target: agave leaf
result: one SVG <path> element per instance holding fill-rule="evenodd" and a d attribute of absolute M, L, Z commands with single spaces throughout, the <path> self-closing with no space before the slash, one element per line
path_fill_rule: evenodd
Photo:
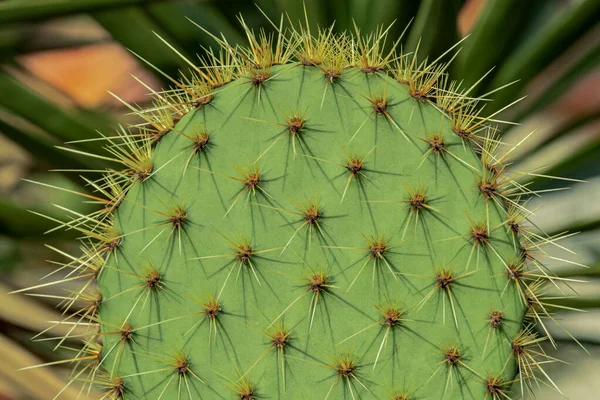
<path fill-rule="evenodd" d="M 551 236 L 557 235 L 563 232 L 586 232 L 595 230 L 600 228 L 600 217 L 596 217 L 598 218 L 572 222 L 568 225 L 562 226 L 549 233 L 550 237 Z"/>
<path fill-rule="evenodd" d="M 4 334 L 0 334 L 0 356 L 3 360 L 0 364 L 0 375 L 9 379 L 12 383 L 12 387 L 17 386 L 23 392 L 28 394 L 31 398 L 44 399 L 48 398 L 48 393 L 58 393 L 68 382 L 61 378 L 47 368 L 40 368 L 30 369 L 25 372 L 18 369 L 42 363 L 43 361 L 29 352 Z M 67 400 L 84 400 L 89 399 L 86 392 L 80 393 L 79 389 L 75 387 L 69 387 L 61 394 L 61 398 Z"/>
<path fill-rule="evenodd" d="M 351 10 L 351 14 L 356 25 L 360 28 L 361 32 L 371 32 L 382 26 L 387 29 L 391 24 L 388 33 L 388 41 L 386 44 L 389 48 L 397 38 L 401 35 L 405 28 L 414 17 L 419 7 L 419 3 L 409 0 L 380 0 L 376 2 L 369 0 L 352 0 L 347 8 Z M 350 29 L 354 29 L 351 25 Z"/>
<path fill-rule="evenodd" d="M 600 277 L 600 263 L 596 263 L 588 268 L 575 268 L 569 267 L 561 268 L 556 271 L 556 275 L 563 278 L 580 277 L 594 277 L 592 278 Z"/>
<path fill-rule="evenodd" d="M 0 283 L 0 303 L 4 305 L 0 310 L 0 319 L 4 321 L 36 333 L 48 329 L 48 321 L 56 320 L 60 320 L 64 318 L 59 312 L 52 308 L 44 306 L 33 297 L 20 294 L 8 294 L 12 289 L 3 283 Z M 48 331 L 50 335 L 65 335 L 71 330 L 72 326 L 58 324 Z M 70 333 L 73 335 L 86 331 L 82 328 L 78 327 Z"/>
<path fill-rule="evenodd" d="M 331 22 L 327 20 L 326 13 L 326 9 L 323 5 L 323 0 L 306 0 L 303 2 L 309 15 L 309 21 L 312 26 L 325 26 Z M 305 18 L 304 7 L 300 7 L 300 2 L 293 0 L 277 0 L 282 12 L 289 14 L 292 21 L 299 21 L 303 20 L 305 23 Z M 292 12 L 288 11 L 292 7 Z"/>
<path fill-rule="evenodd" d="M 102 127 L 75 110 L 67 110 L 60 107 L 29 88 L 4 71 L 0 70 L 0 105 L 38 126 L 62 142 L 98 137 L 96 129 Z M 97 144 L 83 144 L 82 147 L 97 150 Z"/>
<path fill-rule="evenodd" d="M 18 238 L 29 238 L 36 237 L 41 238 L 45 232 L 55 227 L 56 223 L 34 214 L 27 209 L 4 197 L 0 198 L 0 234 L 3 234 Z M 67 231 L 63 230 L 53 232 L 53 237 L 60 239 L 74 239 L 80 235 L 74 230 Z M 41 209 L 37 207 L 31 207 L 32 211 L 46 214 L 50 214 L 47 208 Z M 52 214 L 51 217 L 59 219 L 65 217 L 57 212 L 57 215 Z"/>
<path fill-rule="evenodd" d="M 274 21 L 278 21 L 283 12 L 288 15 L 292 22 L 296 23 L 300 22 L 305 24 L 305 16 L 304 7 L 306 9 L 311 29 L 315 29 L 317 25 L 324 26 L 329 22 L 326 19 L 327 4 L 321 0 L 307 0 L 303 1 L 289 0 L 259 0 L 255 3 Z"/>
<path fill-rule="evenodd" d="M 522 154 L 519 159 L 519 162 L 521 162 L 529 157 L 538 153 L 549 145 L 564 137 L 569 135 L 600 117 L 600 108 L 599 110 L 595 110 L 569 120 L 558 126 L 554 131 L 547 135 L 547 137 L 535 147 L 526 153 Z"/>
<path fill-rule="evenodd" d="M 400 37 L 405 28 L 416 15 L 419 7 L 419 3 L 411 0 L 379 0 L 375 8 L 372 4 L 369 10 L 369 18 L 366 20 L 361 28 L 367 32 L 376 29 L 377 26 L 382 25 L 387 26 L 393 22 L 394 24 L 390 30 L 389 37 L 393 39 Z"/>
<path fill-rule="evenodd" d="M 463 0 L 448 0 L 441 2 L 434 0 L 424 0 L 422 1 L 408 37 L 405 49 L 408 51 L 414 51 L 419 44 L 419 54 L 424 55 L 428 55 L 431 61 L 448 49 L 458 41 L 457 20 L 457 16 L 463 3 Z"/>
<path fill-rule="evenodd" d="M 179 48 L 177 42 L 149 17 L 144 9 L 137 7 L 127 7 L 115 10 L 99 11 L 91 14 L 97 22 L 101 24 L 111 35 L 118 42 L 164 72 L 172 76 L 178 76 L 178 68 L 185 67 L 185 62 L 179 57 L 155 35 L 151 34 L 154 32 L 174 47 Z M 144 64 L 147 68 L 156 74 L 154 69 Z M 164 81 L 164 76 L 157 74 L 159 78 Z"/>
<path fill-rule="evenodd" d="M 585 179 L 594 176 L 600 175 L 600 163 L 597 161 L 600 153 L 600 137 L 584 145 L 579 149 L 565 158 L 556 161 L 552 167 L 542 173 L 553 176 L 567 177 L 579 179 Z M 535 182 L 531 187 L 539 188 L 560 185 L 556 182 L 546 181 Z"/>
<path fill-rule="evenodd" d="M 329 21 L 327 22 L 335 21 L 335 28 L 337 31 L 352 30 L 353 28 L 352 21 L 352 17 L 346 0 L 332 0 L 328 2 L 328 9 Z M 312 17 L 312 12 L 308 15 L 309 19 Z"/>
<path fill-rule="evenodd" d="M 0 273 L 5 274 L 9 273 L 17 267 L 21 261 L 22 254 L 19 247 L 19 242 L 15 239 L 4 235 L 0 235 Z"/>
<path fill-rule="evenodd" d="M 79 0 L 75 1 L 55 0 L 6 0 L 0 3 L 0 23 L 7 23 L 28 22 L 78 13 L 97 11 L 105 9 L 118 8 L 130 5 L 149 3 L 156 0 Z"/>
<path fill-rule="evenodd" d="M 577 339 L 580 344 L 584 346 L 588 349 L 592 346 L 600 346 L 600 341 L 596 339 L 591 337 L 587 337 L 583 338 L 578 335 Z M 574 340 L 567 335 L 563 336 L 556 336 L 555 341 L 559 346 L 564 345 L 571 345 Z"/>
<path fill-rule="evenodd" d="M 462 53 L 459 57 L 460 62 L 459 77 L 465 81 L 465 86 L 469 87 L 477 81 L 487 72 L 502 62 L 503 57 L 507 56 L 525 33 L 523 27 L 527 25 L 531 18 L 539 9 L 543 2 L 539 0 L 528 1 L 514 0 L 491 0 L 486 3 L 471 32 L 469 39 L 465 42 Z M 487 76 L 492 79 L 494 71 Z"/>
<path fill-rule="evenodd" d="M 94 38 L 83 38 L 72 35 L 64 35 L 57 33 L 50 38 L 39 33 L 36 28 L 28 26 L 19 26 L 17 27 L 9 27 L 0 29 L 0 57 L 7 58 L 14 57 L 23 54 L 51 50 L 55 49 L 72 48 L 102 43 L 104 39 Z"/>
<path fill-rule="evenodd" d="M 368 32 L 366 25 L 368 21 L 372 21 L 372 18 L 370 18 L 370 14 L 371 8 L 374 8 L 373 2 L 368 0 L 351 0 L 349 5 L 350 13 L 353 17 L 355 23 L 363 29 Z M 381 7 L 381 5 L 377 5 L 377 7 Z"/>
<path fill-rule="evenodd" d="M 55 141 L 34 132 L 33 127 L 27 125 L 24 121 L 20 121 L 12 116 L 2 112 L 0 107 L 0 131 L 9 139 L 31 154 L 35 160 L 46 162 L 52 166 L 58 168 L 76 169 L 80 170 L 87 169 L 96 169 L 100 167 L 100 164 L 88 158 L 81 157 L 77 157 L 56 147 L 62 143 Z"/>
<path fill-rule="evenodd" d="M 600 297 L 590 297 L 576 296 L 578 297 L 573 297 L 557 299 L 553 299 L 552 302 L 555 305 L 562 307 L 566 307 L 581 310 L 600 308 Z"/>
<path fill-rule="evenodd" d="M 592 70 L 600 64 L 600 40 L 597 40 L 591 48 L 586 51 L 565 71 L 558 77 L 541 93 L 537 97 L 534 102 L 524 101 L 524 107 L 519 108 L 516 120 L 522 120 L 527 116 L 546 107 L 559 98 L 566 92 L 583 76 Z"/>
<path fill-rule="evenodd" d="M 486 107 L 487 112 L 496 111 L 508 103 L 510 99 L 516 98 L 529 81 L 543 69 L 552 62 L 589 29 L 597 23 L 597 16 L 598 0 L 582 0 L 570 3 L 568 10 L 556 12 L 554 16 L 513 52 L 507 60 L 503 63 L 494 79 L 490 83 L 489 87 L 496 88 L 514 81 L 519 81 L 494 95 L 494 101 Z"/>
<path fill-rule="evenodd" d="M 214 45 L 214 40 L 202 32 L 195 26 L 186 20 L 187 18 L 204 27 L 209 31 L 217 36 L 224 35 L 232 46 L 242 43 L 244 39 L 237 28 L 233 26 L 215 6 L 209 3 L 203 3 L 200 5 L 194 3 L 183 2 L 179 3 L 158 3 L 148 6 L 147 11 L 150 16 L 156 21 L 167 34 L 176 40 L 188 54 L 193 55 L 197 53 L 201 50 L 200 46 L 209 47 Z M 164 48 L 164 43 L 160 45 Z M 191 58 L 192 62 L 196 59 Z"/>

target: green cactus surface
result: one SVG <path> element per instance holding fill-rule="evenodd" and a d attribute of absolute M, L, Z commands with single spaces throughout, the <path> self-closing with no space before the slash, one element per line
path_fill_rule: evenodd
<path fill-rule="evenodd" d="M 104 204 L 93 216 L 72 215 L 62 226 L 83 232 L 83 255 L 66 261 L 67 280 L 84 281 L 83 288 L 74 293 L 67 307 L 78 309 L 63 322 L 74 324 L 73 333 L 60 341 L 84 336 L 86 347 L 67 362 L 76 364 L 71 380 L 100 387 L 105 399 L 512 399 L 542 379 L 536 375 L 549 360 L 538 346 L 541 339 L 531 325 L 548 316 L 541 297 L 549 278 L 533 252 L 548 239 L 527 230 L 527 213 L 519 199 L 528 193 L 506 170 L 507 161 L 491 117 L 479 116 L 478 100 L 447 79 L 446 64 L 424 61 L 387 45 L 384 29 L 366 37 L 321 30 L 314 37 L 306 27 L 284 30 L 273 36 L 248 31 L 249 48 L 234 48 L 216 37 L 222 49 L 192 67 L 192 72 L 168 90 L 152 93 L 155 105 L 145 110 L 130 106 L 144 122 L 103 138 L 110 156 L 96 156 L 123 164 L 88 184 L 96 190 L 86 198 Z"/>

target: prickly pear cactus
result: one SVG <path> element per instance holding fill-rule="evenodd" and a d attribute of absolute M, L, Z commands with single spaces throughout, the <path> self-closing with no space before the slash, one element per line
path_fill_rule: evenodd
<path fill-rule="evenodd" d="M 387 34 L 382 30 L 366 37 L 323 30 L 314 35 L 305 27 L 282 31 L 276 36 L 248 32 L 249 47 L 235 49 L 219 38 L 220 53 L 211 53 L 184 78 L 165 91 L 152 93 L 156 105 L 146 110 L 133 109 L 144 122 L 105 138 L 109 159 L 122 165 L 89 184 L 96 190 L 85 198 L 104 204 L 93 216 L 74 214 L 62 226 L 82 232 L 83 256 L 70 258 L 62 268 L 67 277 L 41 286 L 67 281 L 84 282 L 64 306 L 73 313 L 61 322 L 74 328 L 58 345 L 68 347 L 65 340 L 83 336 L 86 347 L 64 362 L 75 364 L 72 381 L 101 388 L 105 399 L 262 399 L 515 399 L 545 375 L 541 365 L 552 360 L 539 349 L 538 331 L 531 325 L 549 316 L 542 298 L 544 285 L 551 280 L 535 252 L 548 240 L 526 228 L 528 213 L 519 200 L 528 190 L 509 177 L 508 160 L 489 117 L 479 116 L 478 100 L 447 79 L 445 63 L 417 62 L 417 55 L 383 51 Z"/>

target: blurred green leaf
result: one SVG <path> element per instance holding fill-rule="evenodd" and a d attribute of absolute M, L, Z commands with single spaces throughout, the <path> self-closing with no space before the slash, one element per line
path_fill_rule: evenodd
<path fill-rule="evenodd" d="M 552 237 L 552 236 L 557 235 L 564 232 L 585 232 L 592 231 L 596 229 L 600 229 L 600 218 L 595 219 L 591 218 L 586 220 L 574 222 L 556 229 L 554 231 L 548 232 L 548 235 Z"/>
<path fill-rule="evenodd" d="M 63 35 L 56 33 L 49 37 L 41 35 L 38 30 L 30 26 L 20 26 L 16 27 L 11 27 L 0 29 L 0 57 L 11 58 L 23 54 L 42 51 L 78 47 L 96 44 L 104 42 L 104 39 L 90 38 L 83 38 L 72 35 Z"/>
<path fill-rule="evenodd" d="M 353 19 L 363 35 L 366 35 L 380 27 L 389 28 L 386 48 L 391 48 L 392 44 L 399 38 L 409 23 L 416 15 L 420 5 L 419 3 L 411 0 L 380 0 L 376 2 L 369 0 L 351 0 L 348 8 Z M 354 32 L 354 26 L 351 24 L 349 28 Z M 406 42 L 407 38 L 406 36 L 402 39 Z"/>
<path fill-rule="evenodd" d="M 559 269 L 555 274 L 559 277 L 565 278 L 580 277 L 600 277 L 600 263 L 598 263 L 593 265 L 588 268 L 583 268 L 579 267 L 575 268 L 571 267 L 567 267 Z"/>
<path fill-rule="evenodd" d="M 533 113 L 542 109 L 558 99 L 586 74 L 592 70 L 600 64 L 600 40 L 597 40 L 595 44 L 576 60 L 569 68 L 550 84 L 544 92 L 538 95 L 536 100 L 523 107 L 519 108 L 514 120 L 521 120 Z"/>
<path fill-rule="evenodd" d="M 0 363 L 0 372 L 1 376 L 7 377 L 13 386 L 22 389 L 23 397 L 27 398 L 40 399 L 47 398 L 49 393 L 58 393 L 68 382 L 64 377 L 47 368 L 37 368 L 28 370 L 24 372 L 18 369 L 28 366 L 40 364 L 44 361 L 26 350 L 15 341 L 3 333 L 0 336 L 0 357 L 2 357 L 2 363 Z M 61 395 L 64 400 L 85 400 L 90 399 L 86 392 L 74 387 L 67 387 Z M 24 309 L 24 318 L 28 318 L 27 313 L 28 309 Z M 56 315 L 55 318 L 60 320 L 60 316 Z M 10 309 L 14 311 L 14 307 Z"/>
<path fill-rule="evenodd" d="M 600 109 L 599 109 L 576 117 L 567 121 L 560 125 L 535 147 L 521 156 L 519 160 L 520 162 L 536 154 L 541 150 L 560 139 L 576 131 L 591 122 L 594 121 L 600 117 Z"/>
<path fill-rule="evenodd" d="M 499 69 L 495 77 L 488 86 L 493 89 L 514 81 L 519 81 L 501 91 L 497 92 L 494 97 L 495 101 L 488 104 L 486 111 L 490 113 L 499 109 L 509 103 L 511 99 L 518 97 L 521 91 L 530 81 L 533 77 L 557 58 L 572 44 L 598 21 L 597 14 L 599 4 L 598 0 L 582 0 L 571 2 L 567 10 L 556 12 L 552 18 L 515 50 L 511 54 Z"/>
<path fill-rule="evenodd" d="M 223 34 L 231 45 L 241 44 L 245 40 L 237 28 L 233 26 L 213 4 L 207 2 L 199 4 L 186 2 L 179 3 L 159 3 L 148 6 L 147 12 L 165 32 L 179 43 L 184 51 L 191 55 L 197 54 L 201 52 L 201 45 L 205 47 L 213 46 L 215 42 L 212 38 L 186 19 L 188 18 L 217 36 Z M 195 62 L 197 58 L 194 57 L 189 60 Z M 162 42 L 161 46 L 165 47 Z"/>
<path fill-rule="evenodd" d="M 414 51 L 419 44 L 419 54 L 423 57 L 428 56 L 430 62 L 432 61 L 458 42 L 457 16 L 463 3 L 463 0 L 446 0 L 442 2 L 435 0 L 423 0 L 420 4 L 419 10 L 413 23 L 405 46 L 405 51 Z"/>
<path fill-rule="evenodd" d="M 0 234 L 18 238 L 33 237 L 42 237 L 47 230 L 54 228 L 57 224 L 38 215 L 36 215 L 7 198 L 0 198 Z M 59 230 L 52 233 L 53 239 L 74 239 L 82 235 L 74 230 Z M 41 210 L 32 208 L 32 210 L 42 213 L 48 213 L 48 210 Z M 61 218 L 64 216 L 58 215 L 50 215 L 55 218 Z"/>
<path fill-rule="evenodd" d="M 480 79 L 483 75 L 501 62 L 503 58 L 510 54 L 513 45 L 521 39 L 525 32 L 524 26 L 526 26 L 532 15 L 538 11 L 543 2 L 539 0 L 524 1 L 520 0 L 488 0 L 473 28 L 468 39 L 464 43 L 463 50 L 459 57 L 457 78 L 464 79 L 465 87 L 469 87 Z M 482 83 L 474 93 L 480 93 L 484 86 Z M 493 72 L 487 77 L 487 81 L 493 77 Z"/>
<path fill-rule="evenodd" d="M 328 2 L 327 12 L 328 10 L 328 23 L 333 23 L 335 20 L 335 28 L 338 32 L 346 30 L 353 30 L 352 19 L 349 8 L 347 4 L 346 0 L 332 0 Z M 313 7 L 311 10 L 315 8 Z"/>
<path fill-rule="evenodd" d="M 177 77 L 179 69 L 183 67 L 187 69 L 188 65 L 152 32 L 156 33 L 175 48 L 179 48 L 178 43 L 159 25 L 154 22 L 143 9 L 136 7 L 126 7 L 121 9 L 94 12 L 90 15 L 111 34 L 112 38 L 170 76 Z M 143 63 L 146 68 L 156 74 L 155 70 Z M 177 22 L 183 24 L 188 22 L 183 19 Z M 165 80 L 164 76 L 157 74 L 160 79 Z M 191 60 L 189 55 L 183 54 L 187 56 Z"/>
<path fill-rule="evenodd" d="M 368 32 L 373 30 L 379 25 L 387 26 L 393 22 L 395 23 L 389 31 L 390 45 L 399 38 L 402 33 L 410 22 L 416 15 L 418 11 L 419 3 L 412 0 L 380 0 L 377 7 L 370 6 L 369 11 L 369 17 L 362 27 L 364 32 Z M 404 36 L 404 40 L 408 39 Z"/>
<path fill-rule="evenodd" d="M 370 15 L 370 9 L 375 8 L 373 2 L 368 0 L 349 0 L 348 3 L 349 3 L 347 7 L 355 23 L 360 27 L 366 32 L 370 31 L 365 25 L 371 20 Z M 377 5 L 377 7 L 381 7 L 381 5 Z"/>
<path fill-rule="evenodd" d="M 317 25 L 323 26 L 327 24 L 326 14 L 327 8 L 332 2 L 325 2 L 321 0 L 306 0 L 302 1 L 292 0 L 256 0 L 255 3 L 273 21 L 278 24 L 282 14 L 287 14 L 284 17 L 287 23 L 287 15 L 294 24 L 300 23 L 305 24 L 305 18 L 304 7 L 305 5 L 308 17 L 311 29 L 315 29 Z M 264 19 L 259 25 L 266 26 Z M 346 8 L 350 7 L 346 4 Z"/>
<path fill-rule="evenodd" d="M 565 307 L 581 310 L 591 309 L 596 308 L 600 308 L 600 298 L 596 297 L 582 297 L 573 297 L 553 299 L 551 303 L 560 307 Z M 550 305 L 549 309 L 553 309 Z M 556 309 L 560 312 L 560 308 Z"/>
<path fill-rule="evenodd" d="M 15 268 L 20 260 L 21 259 L 19 245 L 18 247 L 18 242 L 15 238 L 5 235 L 0 235 L 0 273 L 5 273 L 9 272 Z"/>
<path fill-rule="evenodd" d="M 127 6 L 137 4 L 145 4 L 157 1 L 165 1 L 163 0 L 63 0 L 6 0 L 0 3 L 0 23 L 6 23 L 29 22 L 42 19 L 53 18 L 76 13 L 80 13 Z"/>
<path fill-rule="evenodd" d="M 58 140 L 64 142 L 98 137 L 96 130 L 107 130 L 107 125 L 99 125 L 99 118 L 93 120 L 88 116 L 75 110 L 66 110 L 34 91 L 5 72 L 0 69 L 0 105 L 43 129 Z M 97 150 L 98 144 L 84 143 L 80 147 Z"/>
<path fill-rule="evenodd" d="M 598 163 L 600 151 L 600 137 L 597 137 L 589 143 L 587 143 L 575 152 L 555 161 L 554 165 L 543 173 L 550 176 L 565 177 L 580 179 L 586 179 L 592 176 L 600 175 L 600 161 Z M 562 186 L 564 186 L 564 182 L 553 180 L 539 180 L 534 182 L 531 187 L 535 189 Z"/>
<path fill-rule="evenodd" d="M 45 161 L 51 166 L 56 168 L 75 169 L 96 169 L 101 167 L 101 164 L 88 157 L 79 157 L 55 147 L 62 144 L 33 132 L 31 128 L 9 116 L 2 113 L 0 108 L 0 132 L 23 149 L 32 155 L 36 161 Z"/>

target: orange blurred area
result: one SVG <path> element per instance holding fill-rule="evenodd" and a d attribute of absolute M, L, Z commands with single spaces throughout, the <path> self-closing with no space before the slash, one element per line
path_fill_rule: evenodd
<path fill-rule="evenodd" d="M 108 91 L 112 92 L 127 102 L 138 102 L 143 101 L 147 90 L 132 79 L 131 74 L 135 75 L 151 86 L 157 86 L 154 77 L 141 68 L 139 64 L 127 50 L 117 43 L 107 43 L 76 48 L 47 51 L 19 57 L 19 62 L 28 70 L 36 76 L 47 82 L 71 98 L 79 105 L 86 108 L 94 108 L 109 105 L 115 105 L 119 103 Z"/>

